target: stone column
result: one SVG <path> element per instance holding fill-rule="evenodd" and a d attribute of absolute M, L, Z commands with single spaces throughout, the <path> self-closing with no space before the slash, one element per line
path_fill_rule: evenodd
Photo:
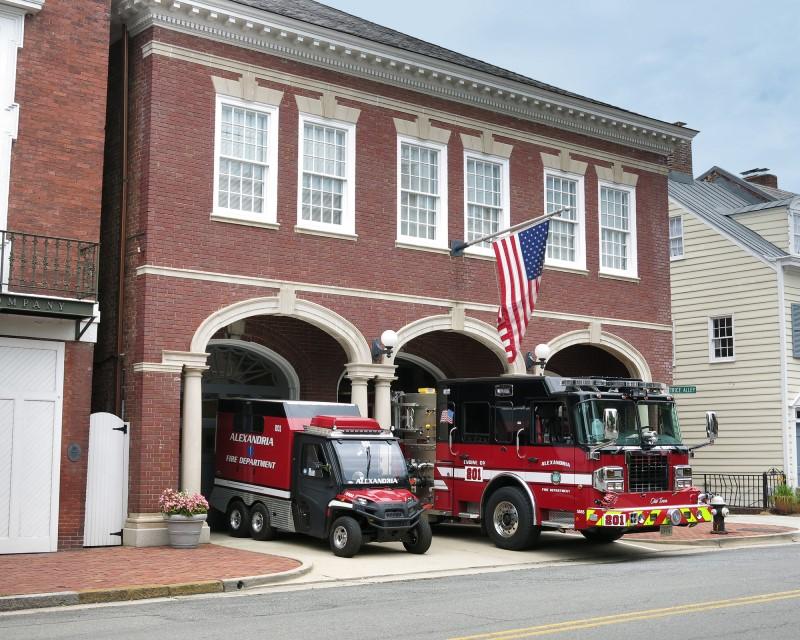
<path fill-rule="evenodd" d="M 362 417 L 368 417 L 368 377 L 354 374 L 348 374 L 351 384 L 351 402 L 357 405 Z"/>
<path fill-rule="evenodd" d="M 391 397 L 390 390 L 391 382 L 397 379 L 393 376 L 377 376 L 375 380 L 375 418 L 383 428 L 389 428 L 391 425 Z"/>
<path fill-rule="evenodd" d="M 201 492 L 202 423 L 202 373 L 209 367 L 186 366 L 183 370 L 183 407 L 182 430 L 181 466 L 180 485 L 181 489 L 190 492 Z"/>

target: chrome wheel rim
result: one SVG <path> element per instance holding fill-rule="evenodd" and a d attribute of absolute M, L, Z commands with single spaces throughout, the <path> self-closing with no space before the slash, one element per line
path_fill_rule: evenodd
<path fill-rule="evenodd" d="M 262 513 L 257 512 L 253 514 L 251 521 L 251 527 L 256 533 L 260 532 L 263 527 L 264 523 L 264 518 Z"/>
<path fill-rule="evenodd" d="M 343 526 L 340 525 L 335 528 L 333 534 L 333 541 L 336 548 L 341 549 L 345 547 L 347 543 L 348 537 L 347 529 Z"/>
<path fill-rule="evenodd" d="M 236 530 L 240 529 L 242 521 L 242 512 L 238 509 L 232 509 L 229 519 L 229 522 L 231 529 Z"/>
<path fill-rule="evenodd" d="M 504 538 L 510 538 L 514 536 L 519 527 L 519 515 L 515 505 L 508 501 L 501 501 L 496 505 L 493 515 L 493 523 L 495 531 Z"/>

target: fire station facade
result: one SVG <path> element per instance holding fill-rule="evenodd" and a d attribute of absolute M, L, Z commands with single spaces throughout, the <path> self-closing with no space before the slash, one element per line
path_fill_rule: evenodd
<path fill-rule="evenodd" d="M 449 255 L 451 241 L 472 239 L 563 207 L 570 208 L 552 221 L 541 295 L 522 352 L 547 342 L 553 353 L 546 369 L 554 374 L 628 376 L 669 381 L 671 365 L 667 183 L 668 157 L 696 133 L 557 89 L 310 2 L 121 0 L 112 3 L 112 21 L 126 30 L 112 47 L 100 289 L 104 322 L 97 348 L 94 410 L 120 410 L 131 427 L 129 502 L 124 544 L 160 544 L 166 539 L 156 500 L 165 486 L 205 491 L 213 474 L 214 425 L 218 398 L 240 396 L 352 402 L 387 426 L 391 421 L 391 394 L 433 385 L 439 378 L 526 373 L 524 357 L 509 365 L 495 328 L 498 292 L 494 260 L 488 245 L 469 248 L 461 258 Z M 371 344 L 386 328 L 398 332 L 398 344 L 390 355 L 372 353 Z M 118 325 L 122 357 L 115 373 L 111 351 Z M 117 279 L 125 283 L 120 296 L 108 295 Z"/>

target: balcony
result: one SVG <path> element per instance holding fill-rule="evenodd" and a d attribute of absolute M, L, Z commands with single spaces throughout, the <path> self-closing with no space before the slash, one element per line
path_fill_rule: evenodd
<path fill-rule="evenodd" d="M 96 300 L 99 253 L 99 244 L 63 238 L 0 230 L 0 284 L 5 295 L 13 294 L 86 300 Z"/>

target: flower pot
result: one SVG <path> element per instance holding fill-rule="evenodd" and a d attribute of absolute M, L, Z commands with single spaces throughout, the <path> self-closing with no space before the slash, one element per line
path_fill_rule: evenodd
<path fill-rule="evenodd" d="M 774 510 L 780 514 L 790 514 L 795 511 L 796 503 L 793 496 L 782 496 L 774 496 Z"/>
<path fill-rule="evenodd" d="M 174 548 L 196 548 L 198 545 L 204 521 L 206 520 L 207 514 L 203 513 L 192 516 L 178 515 L 164 515 L 166 521 L 170 546 Z"/>

